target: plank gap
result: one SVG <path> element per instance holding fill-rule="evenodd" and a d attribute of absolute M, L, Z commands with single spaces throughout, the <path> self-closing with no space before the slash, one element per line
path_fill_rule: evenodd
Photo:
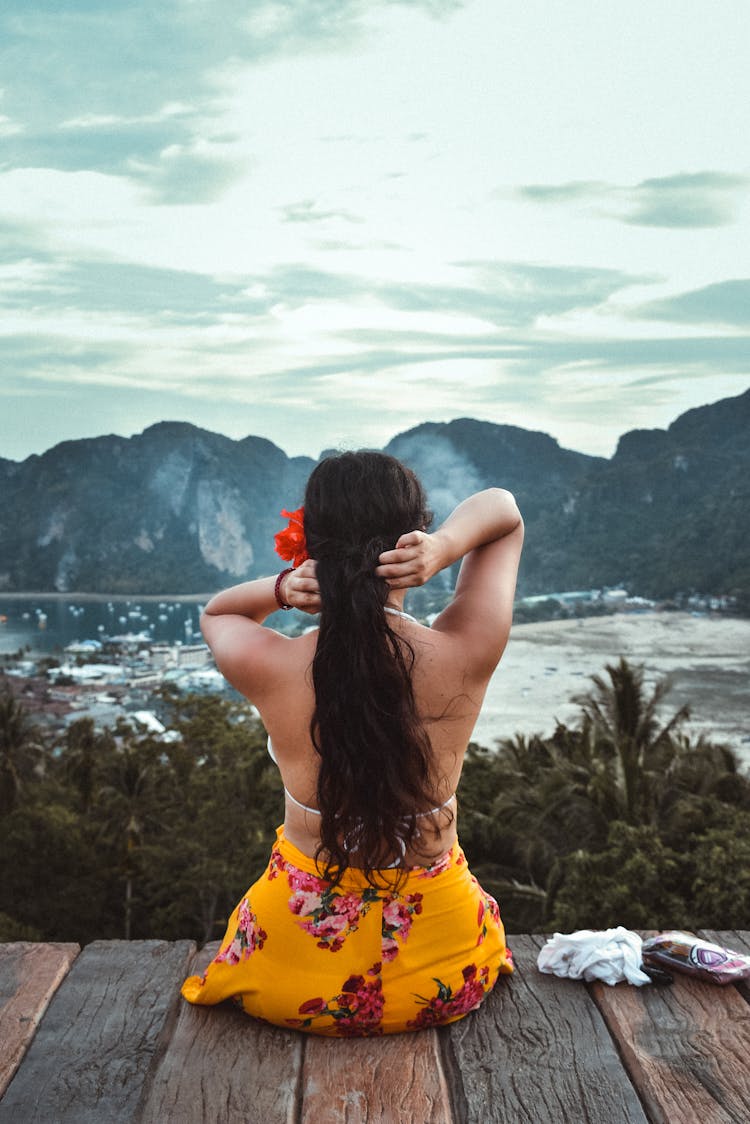
<path fill-rule="evenodd" d="M 468 1104 L 461 1070 L 456 1057 L 451 1036 L 447 1027 L 437 1029 L 441 1062 L 448 1092 L 448 1104 L 456 1124 L 467 1124 L 468 1116 Z"/>
<path fill-rule="evenodd" d="M 303 1099 L 304 1095 L 304 1076 L 306 1064 L 307 1037 L 297 1031 L 300 1042 L 300 1061 L 297 1071 L 294 1092 L 294 1100 L 292 1120 L 293 1124 L 302 1124 Z"/>

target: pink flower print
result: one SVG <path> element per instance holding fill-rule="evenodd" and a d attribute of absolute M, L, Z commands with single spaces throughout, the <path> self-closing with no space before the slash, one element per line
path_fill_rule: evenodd
<path fill-rule="evenodd" d="M 337 997 L 337 1002 L 342 1002 L 346 1001 L 346 992 L 356 1000 L 357 991 L 364 985 L 365 981 L 363 976 L 350 976 L 341 987 L 344 994 Z"/>
<path fill-rule="evenodd" d="M 454 994 L 450 986 L 435 978 L 438 988 L 437 995 L 429 999 L 417 996 L 418 1003 L 424 1004 L 415 1019 L 407 1022 L 407 1028 L 416 1029 L 444 1024 L 468 1013 L 479 1006 L 488 989 L 489 979 L 489 969 L 486 965 L 477 974 L 477 968 L 473 964 L 463 968 L 462 973 L 464 983 Z"/>
<path fill-rule="evenodd" d="M 384 961 L 390 962 L 397 956 L 399 949 L 398 941 L 405 942 L 411 930 L 413 916 L 420 914 L 422 910 L 422 893 L 400 895 L 392 894 L 385 898 L 383 907 L 381 937 L 381 954 Z"/>
<path fill-rule="evenodd" d="M 347 1037 L 362 1036 L 380 1032 L 377 1025 L 382 1018 L 384 1003 L 379 972 L 373 968 L 366 973 L 373 978 L 369 981 L 360 975 L 349 977 L 342 986 L 341 992 L 334 1000 L 337 1009 L 329 1010 L 336 1021 L 337 1034 Z"/>
<path fill-rule="evenodd" d="M 324 893 L 327 887 L 327 883 L 323 880 L 315 876 L 290 865 L 286 863 L 286 869 L 289 886 L 291 890 Z"/>
<path fill-rule="evenodd" d="M 381 1025 L 384 1001 L 380 976 L 381 964 L 377 962 L 367 973 L 368 979 L 361 975 L 353 975 L 347 978 L 342 985 L 340 993 L 327 1001 L 319 997 L 307 1000 L 300 1005 L 298 1012 L 303 1018 L 286 1020 L 289 1025 L 302 1029 L 310 1028 L 314 1020 L 326 1016 L 333 1019 L 336 1034 L 343 1037 L 357 1037 L 383 1034 Z"/>
<path fill-rule="evenodd" d="M 267 937 L 267 933 L 259 926 L 256 916 L 251 909 L 247 897 L 241 901 L 238 916 L 238 932 L 241 936 L 243 959 L 248 958 L 257 948 L 261 950 Z"/>
<path fill-rule="evenodd" d="M 330 938 L 338 938 L 343 932 L 343 931 L 350 927 L 346 917 L 341 915 L 329 914 L 327 915 L 322 915 L 318 921 L 305 922 L 303 926 L 306 930 L 319 938 L 324 944 Z"/>
<path fill-rule="evenodd" d="M 226 963 L 232 966 L 236 966 L 240 961 L 240 955 L 241 945 L 239 937 L 235 937 L 227 947 L 214 958 L 214 963 Z"/>
<path fill-rule="evenodd" d="M 396 899 L 392 899 L 387 901 L 383 908 L 383 917 L 386 924 L 393 929 L 398 929 L 404 924 L 410 923 L 408 910 Z"/>
<path fill-rule="evenodd" d="M 345 916 L 351 925 L 358 921 L 360 915 L 362 903 L 358 895 L 351 893 L 336 895 L 332 903 L 332 907 L 334 912 Z"/>
<path fill-rule="evenodd" d="M 305 1001 L 299 1008 L 299 1014 L 309 1014 L 315 1016 L 323 1012 L 326 1006 L 325 1000 L 319 997 Z"/>
<path fill-rule="evenodd" d="M 214 963 L 227 963 L 233 966 L 246 959 L 257 949 L 262 949 L 267 938 L 267 934 L 258 923 L 257 918 L 250 907 L 249 900 L 245 898 L 241 901 L 238 911 L 237 929 L 234 937 L 228 946 L 214 958 Z"/>
<path fill-rule="evenodd" d="M 381 953 L 384 961 L 389 962 L 395 959 L 399 951 L 399 946 L 394 938 L 387 936 L 383 936 L 381 943 Z"/>
<path fill-rule="evenodd" d="M 431 865 L 426 867 L 419 873 L 418 877 L 423 878 L 433 878 L 443 873 L 451 867 L 452 863 L 452 854 L 449 850 L 444 855 Z"/>
<path fill-rule="evenodd" d="M 253 916 L 249 904 L 248 899 L 244 898 L 241 902 L 238 911 L 238 926 L 240 930 L 245 931 L 252 925 L 252 920 Z"/>
<path fill-rule="evenodd" d="M 268 880 L 274 880 L 286 867 L 286 863 L 278 849 L 275 846 L 272 850 L 267 875 Z"/>
<path fill-rule="evenodd" d="M 477 940 L 476 945 L 478 946 L 482 944 L 487 934 L 488 929 L 487 914 L 491 917 L 497 926 L 500 921 L 500 913 L 498 905 L 494 898 L 482 890 L 479 902 L 477 922 L 480 931 Z"/>
<path fill-rule="evenodd" d="M 321 908 L 322 903 L 322 899 L 319 894 L 301 890 L 294 893 L 289 900 L 290 910 L 297 915 L 304 915 L 313 914 Z"/>
<path fill-rule="evenodd" d="M 313 879 L 315 892 L 303 888 L 295 877 L 294 882 L 298 887 L 289 899 L 289 909 L 300 918 L 298 923 L 302 929 L 316 938 L 318 947 L 334 952 L 341 950 L 346 937 L 357 930 L 360 920 L 369 910 L 372 902 L 378 900 L 378 892 L 369 886 L 360 895 L 352 893 L 340 893 L 321 880 Z M 291 888 L 293 881 L 292 876 L 288 873 Z"/>

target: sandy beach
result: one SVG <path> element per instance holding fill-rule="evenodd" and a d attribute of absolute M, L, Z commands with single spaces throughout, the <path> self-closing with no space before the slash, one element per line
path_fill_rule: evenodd
<path fill-rule="evenodd" d="M 491 682 L 473 738 L 490 747 L 496 738 L 516 732 L 550 734 L 557 720 L 574 723 L 579 710 L 570 698 L 589 689 L 591 674 L 604 674 L 605 664 L 617 662 L 620 656 L 644 666 L 647 686 L 668 675 L 674 687 L 663 703 L 662 713 L 668 717 L 685 702 L 691 706 L 691 719 L 686 729 L 693 734 L 704 733 L 737 749 L 746 763 L 750 765 L 750 620 L 685 613 L 651 612 L 515 625 L 505 655 Z"/>

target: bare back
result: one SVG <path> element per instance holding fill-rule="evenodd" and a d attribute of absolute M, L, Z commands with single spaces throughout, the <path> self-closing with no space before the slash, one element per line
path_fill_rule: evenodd
<path fill-rule="evenodd" d="M 398 619 L 391 626 L 409 642 L 416 653 L 412 677 L 416 704 L 432 746 L 432 787 L 435 808 L 447 804 L 446 810 L 429 817 L 420 835 L 425 849 L 405 855 L 406 865 L 423 865 L 445 853 L 456 839 L 456 794 L 465 752 L 484 697 L 488 679 L 470 675 L 460 658 L 460 647 L 450 634 L 428 628 L 412 620 Z M 287 792 L 285 814 L 285 833 L 292 843 L 309 856 L 315 854 L 319 845 L 319 817 L 298 805 L 316 806 L 318 757 L 310 738 L 310 725 L 315 703 L 311 674 L 317 631 L 285 643 L 284 673 L 274 684 L 253 698 L 269 735 Z"/>

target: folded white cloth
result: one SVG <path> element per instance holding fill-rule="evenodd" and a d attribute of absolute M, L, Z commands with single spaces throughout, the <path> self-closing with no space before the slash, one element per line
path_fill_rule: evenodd
<path fill-rule="evenodd" d="M 569 978 L 599 979 L 612 986 L 623 980 L 639 986 L 650 983 L 650 978 L 640 969 L 642 941 L 637 934 L 619 926 L 605 931 L 580 930 L 571 934 L 555 933 L 540 951 L 537 963 L 542 972 Z"/>

